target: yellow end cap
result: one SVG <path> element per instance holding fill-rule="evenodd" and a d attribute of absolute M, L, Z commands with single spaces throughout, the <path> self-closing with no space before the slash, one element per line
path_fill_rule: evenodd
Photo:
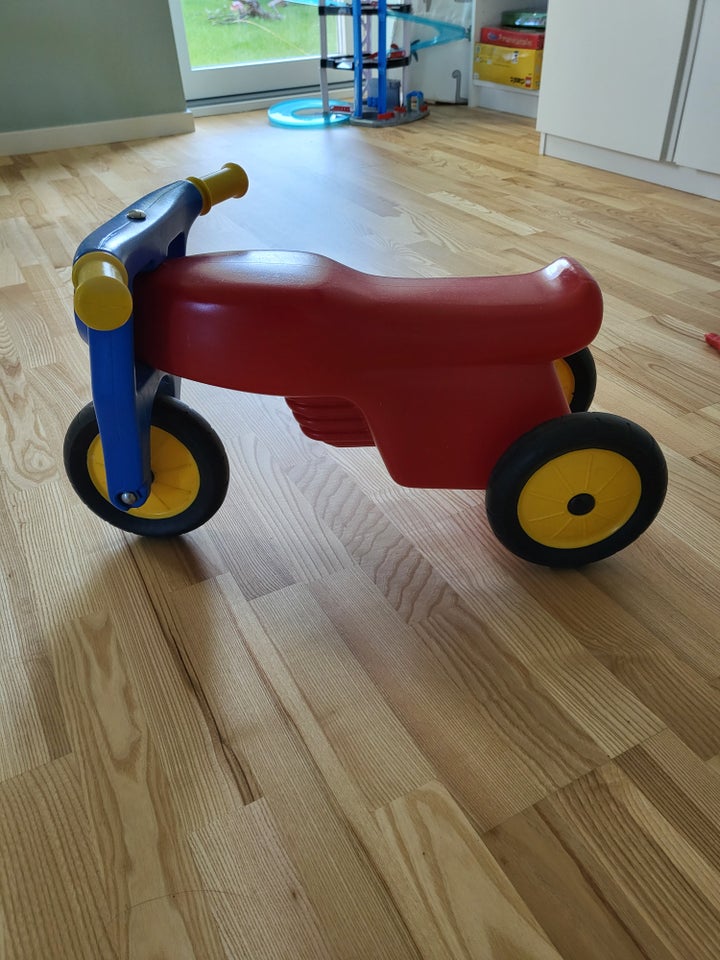
<path fill-rule="evenodd" d="M 200 215 L 206 215 L 214 205 L 230 198 L 241 198 L 248 190 L 249 182 L 247 174 L 241 166 L 235 163 L 228 162 L 217 172 L 201 178 L 191 177 L 186 179 L 195 186 L 202 196 L 203 204 Z"/>
<path fill-rule="evenodd" d="M 128 278 L 124 265 L 115 257 L 101 251 L 95 251 L 84 255 L 73 265 L 74 301 L 74 309 L 79 319 L 92 329 L 107 331 L 115 329 L 123 325 L 131 316 L 133 307 L 132 296 L 127 284 Z"/>

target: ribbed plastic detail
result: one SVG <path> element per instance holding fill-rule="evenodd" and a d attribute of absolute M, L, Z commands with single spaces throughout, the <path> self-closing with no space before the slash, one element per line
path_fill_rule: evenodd
<path fill-rule="evenodd" d="M 374 442 L 367 421 L 359 408 L 349 401 L 341 398 L 315 397 L 303 397 L 299 398 L 285 397 L 286 401 L 304 434 L 312 439 L 321 441 L 331 445 L 340 447 L 361 446 L 373 446 Z"/>

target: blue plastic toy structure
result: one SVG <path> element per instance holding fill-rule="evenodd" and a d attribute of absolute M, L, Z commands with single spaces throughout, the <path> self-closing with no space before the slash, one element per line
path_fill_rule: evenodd
<path fill-rule="evenodd" d="M 380 0 L 376 3 L 365 3 L 361 0 L 328 0 L 291 0 L 297 2 L 317 6 L 320 18 L 320 100 L 289 100 L 271 107 L 268 113 L 271 123 L 285 127 L 323 126 L 348 120 L 352 123 L 373 126 L 385 126 L 411 122 L 429 115 L 421 91 L 407 92 L 406 71 L 413 55 L 425 48 L 469 38 L 469 30 L 465 27 L 413 14 L 411 3 Z M 327 20 L 338 16 L 353 16 L 353 54 L 328 54 Z M 354 96 L 352 105 L 330 101 L 327 70 L 353 71 Z M 390 16 L 403 23 L 403 39 L 401 44 L 388 49 L 387 20 Z M 436 33 L 431 39 L 409 42 L 409 25 L 413 23 L 434 29 Z M 377 36 L 377 50 L 372 50 L 371 38 L 375 32 Z M 400 73 L 400 80 L 389 79 L 396 70 Z"/>
<path fill-rule="evenodd" d="M 268 109 L 268 118 L 273 125 L 284 127 L 321 127 L 339 123 L 346 122 L 350 119 L 350 112 L 347 102 L 334 100 L 324 104 L 322 98 L 297 98 L 275 104 Z"/>

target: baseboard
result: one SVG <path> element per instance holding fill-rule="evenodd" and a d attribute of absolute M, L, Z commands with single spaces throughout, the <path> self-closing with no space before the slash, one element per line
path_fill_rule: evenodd
<path fill-rule="evenodd" d="M 142 139 L 194 132 L 194 123 L 192 113 L 186 110 L 176 113 L 137 117 L 62 126 L 57 126 L 16 131 L 0 132 L 0 156 L 30 153 L 130 140 Z"/>
<path fill-rule="evenodd" d="M 189 108 L 194 116 L 199 117 L 247 112 L 266 109 L 281 101 L 294 99 L 299 97 L 304 98 L 309 96 L 320 98 L 320 92 L 318 88 L 304 88 L 248 97 L 230 97 L 199 101 L 189 101 Z M 330 90 L 331 99 L 348 99 L 352 101 L 354 94 L 354 88 L 345 86 L 333 86 Z"/>
<path fill-rule="evenodd" d="M 591 145 L 581 143 L 550 134 L 541 134 L 540 153 L 544 155 L 587 165 L 596 168 L 720 201 L 720 175 L 696 170 L 669 162 L 661 162 L 634 156 Z"/>

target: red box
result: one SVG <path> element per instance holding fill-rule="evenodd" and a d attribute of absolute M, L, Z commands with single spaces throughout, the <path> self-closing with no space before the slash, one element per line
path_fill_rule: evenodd
<path fill-rule="evenodd" d="M 481 27 L 480 43 L 509 47 L 517 49 L 543 49 L 545 35 L 543 30 L 531 31 L 507 28 L 503 27 Z"/>

